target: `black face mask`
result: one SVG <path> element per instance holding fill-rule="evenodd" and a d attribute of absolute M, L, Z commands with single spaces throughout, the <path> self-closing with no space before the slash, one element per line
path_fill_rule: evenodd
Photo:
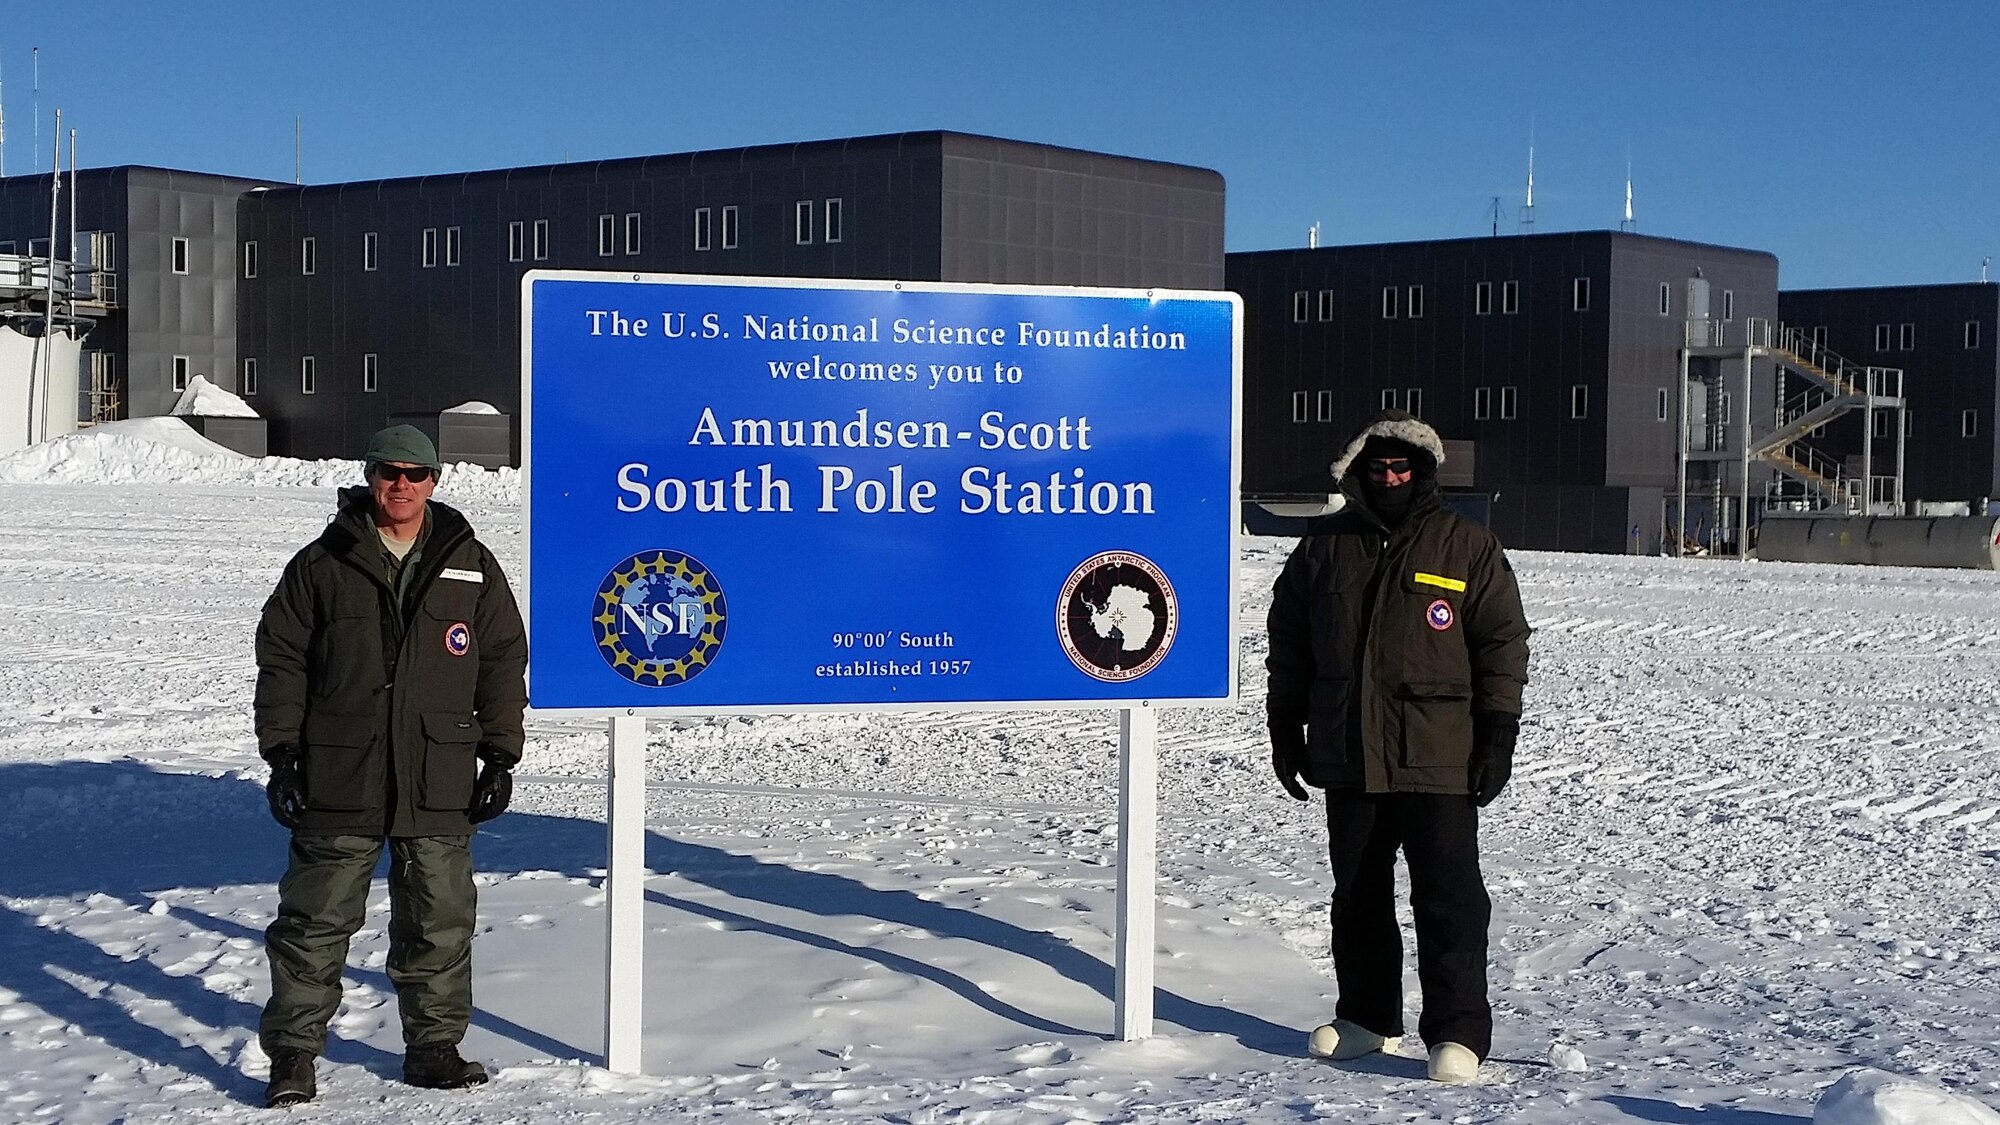
<path fill-rule="evenodd" d="M 1388 527 L 1395 528 L 1410 511 L 1420 492 L 1417 482 L 1413 480 L 1393 489 L 1373 480 L 1365 480 L 1362 489 L 1363 497 L 1369 509 Z"/>

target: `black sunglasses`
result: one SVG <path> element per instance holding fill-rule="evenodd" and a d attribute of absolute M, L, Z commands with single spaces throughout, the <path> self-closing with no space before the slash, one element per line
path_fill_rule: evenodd
<path fill-rule="evenodd" d="M 385 483 L 392 482 L 400 478 L 413 483 L 422 483 L 430 480 L 435 471 L 428 466 L 400 466 L 377 462 L 372 468 L 372 472 Z"/>
<path fill-rule="evenodd" d="M 1406 457 L 1396 459 L 1372 459 L 1366 463 L 1366 469 L 1369 474 L 1375 476 L 1385 476 L 1391 474 L 1401 475 L 1412 472 L 1412 461 Z"/>

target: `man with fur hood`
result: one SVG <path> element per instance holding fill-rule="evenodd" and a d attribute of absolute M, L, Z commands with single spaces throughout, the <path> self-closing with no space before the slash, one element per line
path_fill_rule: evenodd
<path fill-rule="evenodd" d="M 1490 904 L 1478 865 L 1478 812 L 1498 795 L 1510 776 L 1527 668 L 1529 630 L 1512 570 L 1492 533 L 1444 507 L 1436 484 L 1445 449 L 1435 430 L 1410 414 L 1389 410 L 1363 426 L 1331 468 L 1344 505 L 1297 546 L 1275 584 L 1269 626 L 1267 714 L 1277 777 L 1291 797 L 1309 799 L 1300 781 L 1325 789 L 1334 886 L 1330 913 L 1338 998 L 1334 1020 L 1312 1032 L 1307 1049 L 1315 1056 L 1346 1060 L 1395 1047 L 1403 1031 L 1402 949 L 1394 902 L 1394 862 L 1400 848 L 1409 869 L 1422 1007 L 1417 1029 L 1429 1052 L 1429 1075 L 1443 1082 L 1472 1082 L 1491 1047 L 1492 1019 L 1485 978 Z"/>

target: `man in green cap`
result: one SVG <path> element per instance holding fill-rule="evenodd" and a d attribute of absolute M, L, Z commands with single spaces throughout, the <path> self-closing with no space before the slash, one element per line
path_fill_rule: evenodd
<path fill-rule="evenodd" d="M 457 1052 L 471 1015 L 471 943 L 476 907 L 469 843 L 475 825 L 500 814 L 511 798 L 511 770 L 522 755 L 527 643 L 523 623 L 503 571 L 460 513 L 431 499 L 441 466 L 432 440 L 404 424 L 374 434 L 365 456 L 366 486 L 341 490 L 337 515 L 321 535 L 292 558 L 265 606 L 256 635 L 255 727 L 261 754 L 272 768 L 267 790 L 272 815 L 293 833 L 277 916 L 266 932 L 273 990 L 260 1022 L 260 1043 L 271 1062 L 267 1105 L 296 1105 L 316 1095 L 315 1062 L 338 1004 L 350 938 L 365 919 L 367 891 L 386 839 L 391 854 L 388 974 L 397 991 L 405 1047 L 404 1081 L 424 1088 L 457 1089 L 487 1081 L 485 1069 Z"/>

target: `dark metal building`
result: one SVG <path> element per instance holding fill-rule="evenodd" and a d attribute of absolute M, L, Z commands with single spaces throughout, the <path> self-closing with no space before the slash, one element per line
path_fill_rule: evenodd
<path fill-rule="evenodd" d="M 1470 443 L 1454 457 L 1472 461 L 1470 487 L 1493 498 L 1489 521 L 1509 546 L 1618 552 L 1658 550 L 1665 502 L 1678 470 L 1681 354 L 1688 344 L 1691 281 L 1706 281 L 1712 321 L 1737 324 L 1777 315 L 1777 261 L 1768 253 L 1616 232 L 1600 231 L 1228 254 L 1226 281 L 1245 305 L 1244 490 L 1249 495 L 1305 497 L 1331 488 L 1328 467 L 1349 435 L 1385 406 L 1409 410 L 1430 422 L 1444 437 Z M 1758 378 L 1753 393 L 1769 394 L 1771 379 Z"/>
<path fill-rule="evenodd" d="M 74 262 L 93 296 L 97 323 L 83 344 L 80 418 L 101 420 L 164 414 L 197 373 L 228 388 L 237 365 L 237 226 L 240 200 L 261 181 L 130 165 L 63 175 L 61 203 L 56 215 L 55 258 Z M 0 178 L 0 254 L 47 255 L 51 224 L 51 176 L 45 174 Z"/>
<path fill-rule="evenodd" d="M 1778 298 L 1782 318 L 1833 351 L 1860 363 L 1904 369 L 1906 437 L 1904 493 L 1912 502 L 1977 502 L 2000 495 L 2000 318 L 2000 284 L 1983 282 L 1946 285 L 1783 291 Z M 1876 440 L 1890 438 L 1891 413 L 1877 412 L 1870 416 L 1851 415 L 1828 424 L 1823 446 L 1846 459 L 1858 456 L 1862 443 L 1861 425 L 1872 423 Z"/>
<path fill-rule="evenodd" d="M 946 132 L 922 133 L 253 192 L 240 200 L 241 262 L 238 388 L 271 420 L 273 449 L 303 457 L 348 455 L 393 414 L 431 413 L 474 399 L 512 416 L 519 408 L 520 277 L 535 268 L 1214 289 L 1221 286 L 1224 185 L 1220 174 L 1196 168 Z"/>

